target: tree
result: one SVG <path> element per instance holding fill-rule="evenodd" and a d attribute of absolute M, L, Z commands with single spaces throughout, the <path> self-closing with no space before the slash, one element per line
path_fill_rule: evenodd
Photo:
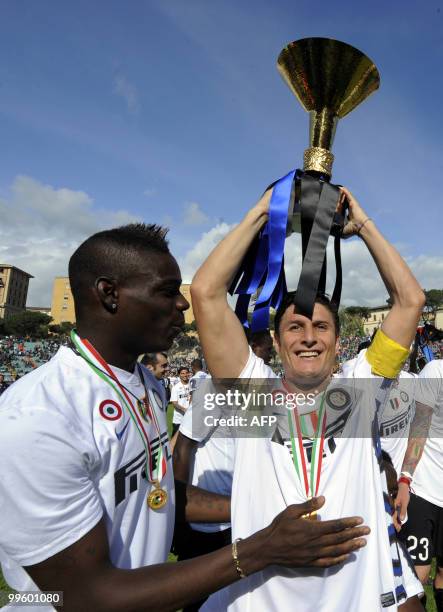
<path fill-rule="evenodd" d="M 425 311 L 435 316 L 435 313 L 439 308 L 443 306 L 443 290 L 435 289 L 429 290 L 424 290 L 425 296 L 426 298 Z"/>
<path fill-rule="evenodd" d="M 349 307 L 340 309 L 339 313 L 340 325 L 340 336 L 364 336 L 363 318 L 361 311 L 363 307 Z"/>
<path fill-rule="evenodd" d="M 364 320 L 368 320 L 370 316 L 371 309 L 369 307 L 361 306 L 349 306 L 344 309 L 347 314 L 351 316 L 354 316 L 359 317 Z"/>
<path fill-rule="evenodd" d="M 44 313 L 31 311 L 23 311 L 7 318 L 4 322 L 5 330 L 6 334 L 24 337 L 27 336 L 36 337 L 46 337 L 48 333 L 48 326 L 52 319 L 50 316 Z"/>

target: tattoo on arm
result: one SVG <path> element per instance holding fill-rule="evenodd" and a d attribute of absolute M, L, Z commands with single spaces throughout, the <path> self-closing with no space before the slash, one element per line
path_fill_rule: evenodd
<path fill-rule="evenodd" d="M 402 467 L 402 471 L 409 472 L 412 476 L 421 458 L 428 435 L 432 418 L 432 408 L 428 407 L 423 404 L 417 403 L 415 416 L 411 424 L 408 443 Z"/>

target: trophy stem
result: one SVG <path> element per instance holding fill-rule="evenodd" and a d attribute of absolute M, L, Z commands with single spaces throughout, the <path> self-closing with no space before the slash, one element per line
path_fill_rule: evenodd
<path fill-rule="evenodd" d="M 330 177 L 332 174 L 332 166 L 334 157 L 331 151 L 336 129 L 338 118 L 337 114 L 331 109 L 325 107 L 320 110 L 316 110 L 310 111 L 310 147 L 304 153 L 304 171 L 313 171 Z"/>
<path fill-rule="evenodd" d="M 334 111 L 328 108 L 324 108 L 319 110 L 310 111 L 310 147 L 318 147 L 330 151 L 334 140 L 338 117 Z"/>

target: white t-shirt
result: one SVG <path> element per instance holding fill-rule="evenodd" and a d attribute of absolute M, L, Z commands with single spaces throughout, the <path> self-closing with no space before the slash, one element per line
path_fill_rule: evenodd
<path fill-rule="evenodd" d="M 417 376 L 402 370 L 399 375 L 399 380 L 394 382 L 388 400 L 385 404 L 380 419 L 380 432 L 382 449 L 390 455 L 393 465 L 399 477 L 407 446 L 410 424 L 415 414 L 415 383 Z M 343 364 L 341 376 L 345 378 L 353 377 L 355 373 L 355 366 L 357 362 L 357 357 Z M 366 354 L 366 348 L 360 354 Z"/>
<path fill-rule="evenodd" d="M 199 380 L 203 380 L 211 377 L 210 376 L 210 375 L 202 370 L 201 370 L 197 372 L 190 378 L 189 383 L 191 394 L 195 391 Z M 191 397 L 192 399 L 192 394 Z"/>
<path fill-rule="evenodd" d="M 436 505 L 443 508 L 443 360 L 432 360 L 424 367 L 419 376 L 416 400 L 434 409 L 428 438 L 425 444 L 422 456 L 413 475 L 413 488 L 416 494 Z"/>
<path fill-rule="evenodd" d="M 168 504 L 158 512 L 148 508 L 146 500 L 151 487 L 144 476 L 146 453 L 139 434 L 116 392 L 93 371 L 82 358 L 66 347 L 61 347 L 55 356 L 46 364 L 22 378 L 0 397 L 0 557 L 6 581 L 16 590 L 38 590 L 23 567 L 41 562 L 70 546 L 86 534 L 103 518 L 107 530 L 111 561 L 115 567 L 130 569 L 165 562 L 170 548 L 174 526 L 175 497 L 171 457 L 169 451 L 165 412 L 164 390 L 147 368 L 142 368 L 151 404 L 159 420 L 160 438 L 152 422 L 144 422 L 153 452 L 162 444 L 167 460 L 167 472 L 160 485 L 168 492 Z M 137 374 L 113 368 L 120 382 L 140 399 L 146 394 Z"/>
<path fill-rule="evenodd" d="M 172 387 L 170 402 L 176 402 L 186 410 L 190 404 L 190 384 L 184 384 L 180 381 Z M 181 424 L 184 415 L 174 408 L 173 419 L 173 424 Z"/>
<path fill-rule="evenodd" d="M 234 449 L 234 442 L 232 438 L 218 437 L 214 434 L 214 428 L 203 428 L 199 422 L 199 427 L 193 426 L 193 419 L 197 418 L 201 421 L 205 415 L 204 409 L 197 403 L 199 396 L 194 394 L 192 404 L 185 413 L 179 430 L 182 434 L 199 443 L 195 451 L 190 472 L 190 482 L 194 485 L 211 492 L 231 496 L 232 484 Z M 198 531 L 207 532 L 221 531 L 230 527 L 230 523 L 191 523 L 192 528 Z"/>
<path fill-rule="evenodd" d="M 342 430 L 340 437 L 328 438 L 325 448 L 318 494 L 325 496 L 326 503 L 319 513 L 321 520 L 360 515 L 371 529 L 366 545 L 341 566 L 322 570 L 312 568 L 294 569 L 272 566 L 218 592 L 209 598 L 202 610 L 239 612 L 261 610 L 272 611 L 323 612 L 349 610 L 360 612 L 397 611 L 394 574 L 383 493 L 383 480 L 371 437 L 357 437 L 360 431 L 370 431 L 375 411 L 374 389 L 357 379 L 343 389 L 343 381 L 333 379 L 326 393 L 327 431 Z M 274 517 L 288 506 L 306 501 L 306 493 L 296 474 L 290 451 L 291 443 L 280 431 L 279 436 L 274 433 L 273 438 L 239 438 L 235 440 L 235 461 L 231 509 L 233 539 L 246 537 L 270 524 Z M 250 358 L 240 377 L 258 379 L 275 378 L 275 373 L 250 351 Z M 422 587 L 399 552 L 403 573 L 402 581 L 408 597 L 422 592 Z M 363 354 L 356 360 L 354 375 L 368 379 L 373 378 L 370 365 Z"/>

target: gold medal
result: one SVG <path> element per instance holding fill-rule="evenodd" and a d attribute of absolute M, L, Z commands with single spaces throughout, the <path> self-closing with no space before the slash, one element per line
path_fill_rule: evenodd
<path fill-rule="evenodd" d="M 168 495 L 166 491 L 160 487 L 158 483 L 156 483 L 154 489 L 148 494 L 147 499 L 147 503 L 149 507 L 154 510 L 158 510 L 164 507 L 168 500 Z"/>

